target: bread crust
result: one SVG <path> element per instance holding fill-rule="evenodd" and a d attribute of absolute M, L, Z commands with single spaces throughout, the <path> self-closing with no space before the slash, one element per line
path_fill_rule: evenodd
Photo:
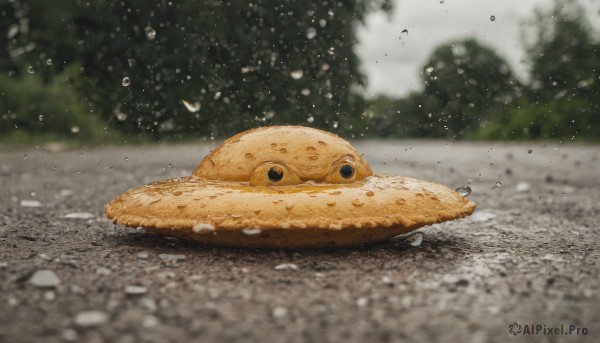
<path fill-rule="evenodd" d="M 347 142 L 336 136 L 319 130 L 296 127 L 269 127 L 251 131 L 232 137 L 202 161 L 192 176 L 165 180 L 129 190 L 110 202 L 105 208 L 105 214 L 117 224 L 144 228 L 163 235 L 178 237 L 220 246 L 262 248 L 306 248 L 339 247 L 378 241 L 411 231 L 423 226 L 465 217 L 474 212 L 475 204 L 449 188 L 439 184 L 407 177 L 373 174 L 364 160 Z M 295 172 L 297 184 L 279 186 L 268 180 L 262 183 L 263 171 L 255 175 L 265 161 L 285 166 L 287 172 Z M 356 171 L 351 180 L 340 179 L 336 169 L 340 162 L 353 164 Z M 276 159 L 269 148 L 272 144 L 289 149 Z M 218 174 L 225 164 L 231 166 L 224 173 Z M 247 167 L 248 159 L 259 159 Z M 252 151 L 252 158 L 244 156 Z M 304 158 L 317 155 L 317 159 Z M 315 144 L 322 145 L 319 151 Z"/>

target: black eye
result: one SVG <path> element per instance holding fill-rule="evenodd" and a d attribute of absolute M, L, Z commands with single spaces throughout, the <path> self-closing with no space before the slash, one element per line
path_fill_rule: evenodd
<path fill-rule="evenodd" d="M 347 179 L 351 178 L 354 174 L 354 168 L 350 165 L 346 164 L 342 166 L 341 167 L 339 171 L 340 175 L 344 178 Z"/>
<path fill-rule="evenodd" d="M 283 177 L 283 171 L 280 167 L 274 166 L 268 170 L 268 176 L 269 180 L 273 182 L 277 182 L 281 180 Z"/>

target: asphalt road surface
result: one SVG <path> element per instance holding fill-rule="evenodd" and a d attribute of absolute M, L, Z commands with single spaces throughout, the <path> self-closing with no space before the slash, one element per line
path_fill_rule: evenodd
<path fill-rule="evenodd" d="M 376 171 L 428 179 L 454 187 L 469 185 L 473 191 L 469 197 L 479 206 L 473 217 L 423 228 L 421 234 L 349 249 L 305 251 L 263 251 L 214 248 L 162 237 L 139 230 L 115 226 L 103 216 L 103 206 L 126 189 L 156 180 L 189 174 L 211 147 L 206 145 L 123 147 L 51 152 L 39 148 L 0 152 L 0 342 L 236 342 L 430 342 L 497 342 L 533 340 L 543 342 L 600 342 L 600 216 L 600 146 L 553 143 L 521 144 L 388 141 L 363 141 L 355 144 Z"/>

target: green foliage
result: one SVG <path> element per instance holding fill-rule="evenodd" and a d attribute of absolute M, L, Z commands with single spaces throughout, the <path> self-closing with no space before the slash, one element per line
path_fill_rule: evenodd
<path fill-rule="evenodd" d="M 494 139 L 577 139 L 600 140 L 600 40 L 588 22 L 584 11 L 576 0 L 562 1 L 555 0 L 554 8 L 546 11 L 537 11 L 532 20 L 526 23 L 532 37 L 527 45 L 527 59 L 531 72 L 530 82 L 522 86 L 514 76 L 507 63 L 492 50 L 471 39 L 445 44 L 436 48 L 422 70 L 423 91 L 411 94 L 403 99 L 391 99 L 383 97 L 370 101 L 370 107 L 375 113 L 377 131 L 384 136 L 417 137 L 436 137 Z"/>
<path fill-rule="evenodd" d="M 454 138 L 462 138 L 474 131 L 498 109 L 508 107 L 521 93 L 519 82 L 513 75 L 509 65 L 491 49 L 482 45 L 472 38 L 443 45 L 436 49 L 422 70 L 422 78 L 425 86 L 421 100 L 422 104 L 416 111 L 428 119 L 424 122 L 434 123 L 430 128 L 429 134 L 433 136 L 450 136 Z"/>
<path fill-rule="evenodd" d="M 11 60 L 18 70 L 26 70 L 29 65 L 44 69 L 43 61 L 51 55 L 68 63 L 81 63 L 83 73 L 77 79 L 77 87 L 95 112 L 127 134 L 149 133 L 157 139 L 182 136 L 228 135 L 258 125 L 299 123 L 320 127 L 330 127 L 338 121 L 341 129 L 362 113 L 362 104 L 351 91 L 352 86 L 364 84 L 364 76 L 358 71 L 359 61 L 354 51 L 356 23 L 362 21 L 368 12 L 379 9 L 390 10 L 390 0 L 348 0 L 315 3 L 297 0 L 248 2 L 239 0 L 225 1 L 194 0 L 173 2 L 150 2 L 138 0 L 114 1 L 69 1 L 15 0 L 9 9 L 14 17 L 28 17 L 30 30 L 18 35 L 8 44 L 13 47 L 34 42 L 36 47 L 31 51 L 24 50 Z M 183 101 L 201 109 L 189 111 Z M 122 86 L 124 77 L 130 80 L 130 86 Z M 52 19 L 46 19 L 44 11 L 52 14 Z"/>
<path fill-rule="evenodd" d="M 35 74 L 27 75 L 21 78 L 4 76 L 0 76 L 0 108 L 4 109 L 0 115 L 0 135 L 3 141 L 7 141 L 6 137 L 33 136 L 42 136 L 57 141 L 65 139 L 70 139 L 85 142 L 95 142 L 113 139 L 107 135 L 99 118 L 85 108 L 71 84 L 72 79 L 69 75 L 75 74 L 73 68 L 57 75 L 50 83 L 44 84 Z"/>
<path fill-rule="evenodd" d="M 527 63 L 530 68 L 530 77 L 524 85 L 518 81 L 504 59 L 491 49 L 473 39 L 453 41 L 436 48 L 421 69 L 422 89 L 398 100 L 382 96 L 368 101 L 351 89 L 366 82 L 353 49 L 356 42 L 356 28 L 372 10 L 390 11 L 391 0 L 346 0 L 318 3 L 295 0 L 246 2 L 241 0 L 221 1 L 188 0 L 184 1 L 100 0 L 12 0 L 0 3 L 0 27 L 5 29 L 7 39 L 0 50 L 0 131 L 2 136 L 27 133 L 39 136 L 46 134 L 83 140 L 106 139 L 105 127 L 116 128 L 130 137 L 139 136 L 161 140 L 188 137 L 226 136 L 258 125 L 302 124 L 336 131 L 348 137 L 428 137 L 498 139 L 599 139 L 600 132 L 600 38 L 588 22 L 585 12 L 576 0 L 556 1 L 550 10 L 538 10 L 525 26 Z M 71 133 L 71 127 L 79 127 L 80 134 Z M 123 87 L 124 77 L 130 83 Z"/>
<path fill-rule="evenodd" d="M 527 42 L 527 56 L 531 69 L 531 90 L 533 98 L 546 101 L 550 101 L 567 93 L 577 93 L 578 97 L 589 99 L 597 98 L 600 90 L 598 79 L 600 75 L 600 43 L 585 15 L 585 10 L 574 0 L 562 1 L 555 0 L 554 7 L 548 11 L 537 11 L 532 22 L 527 23 L 535 29 L 531 32 L 526 32 L 534 36 L 532 41 Z"/>
<path fill-rule="evenodd" d="M 530 139 L 551 139 L 562 138 L 571 140 L 578 139 L 598 140 L 597 131 L 591 130 L 594 124 L 586 114 L 591 112 L 591 104 L 583 99 L 575 97 L 565 97 L 546 103 L 531 103 L 526 99 L 520 100 L 518 106 L 511 107 L 503 118 L 492 122 L 477 132 L 476 137 L 487 139 L 515 139 L 519 140 Z"/>
<path fill-rule="evenodd" d="M 381 127 L 377 130 L 385 135 L 417 137 L 438 137 L 461 138 L 469 136 L 490 120 L 510 106 L 522 94 L 521 85 L 512 73 L 507 63 L 491 49 L 482 45 L 473 39 L 467 39 L 448 43 L 436 48 L 422 70 L 423 91 L 411 94 L 404 99 L 396 100 L 381 98 L 371 102 L 371 109 L 379 115 Z"/>
<path fill-rule="evenodd" d="M 537 11 L 532 20 L 525 24 L 534 30 L 525 31 L 531 36 L 527 44 L 527 60 L 531 70 L 531 79 L 526 92 L 526 96 L 476 134 L 481 138 L 504 139 L 577 139 L 598 140 L 600 136 L 600 84 L 599 79 L 600 43 L 589 23 L 582 7 L 575 0 L 555 1 L 554 7 L 546 11 Z"/>

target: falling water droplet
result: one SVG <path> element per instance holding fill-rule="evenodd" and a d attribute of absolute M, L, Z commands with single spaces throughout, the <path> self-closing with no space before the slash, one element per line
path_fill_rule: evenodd
<path fill-rule="evenodd" d="M 333 55 L 334 55 L 335 51 L 335 48 L 334 47 L 330 47 L 328 50 L 328 54 Z"/>
<path fill-rule="evenodd" d="M 156 36 L 156 32 L 152 27 L 148 26 L 145 29 L 146 36 L 148 40 L 154 40 Z"/>
<path fill-rule="evenodd" d="M 80 132 L 80 128 L 78 126 L 74 126 L 70 128 L 71 132 L 76 134 Z"/>
<path fill-rule="evenodd" d="M 529 149 L 528 152 L 528 154 L 532 154 L 533 150 L 531 149 Z"/>
<path fill-rule="evenodd" d="M 308 39 L 312 39 L 316 37 L 317 33 L 316 29 L 313 27 L 309 27 L 306 32 L 306 35 Z"/>
<path fill-rule="evenodd" d="M 405 29 L 401 31 L 402 36 L 406 36 L 408 35 L 408 31 L 409 30 Z"/>
<path fill-rule="evenodd" d="M 333 121 L 332 126 L 334 127 L 332 128 L 337 128 L 338 126 L 338 122 L 337 121 Z"/>
<path fill-rule="evenodd" d="M 302 88 L 301 94 L 304 96 L 309 96 L 311 93 L 310 89 L 306 88 L 304 88 L 303 90 Z"/>
<path fill-rule="evenodd" d="M 497 182 L 494 184 L 495 185 L 491 187 L 492 190 L 501 188 L 502 187 L 502 183 L 501 182 Z"/>
<path fill-rule="evenodd" d="M 28 73 L 33 74 L 35 72 L 33 66 L 29 66 L 27 70 Z"/>
<path fill-rule="evenodd" d="M 491 16 L 490 17 L 490 21 L 495 21 L 496 17 L 493 15 Z"/>
<path fill-rule="evenodd" d="M 314 118 L 315 117 L 311 116 L 307 118 L 307 122 L 311 123 L 314 122 Z"/>
<path fill-rule="evenodd" d="M 51 59 L 47 59 L 46 61 L 46 65 L 51 66 L 53 64 L 53 60 Z"/>
<path fill-rule="evenodd" d="M 122 80 L 122 86 L 127 87 L 129 87 L 131 83 L 131 81 L 129 77 L 124 77 Z"/>
<path fill-rule="evenodd" d="M 193 104 L 183 99 L 181 99 L 182 104 L 185 106 L 188 111 L 194 113 L 199 111 L 201 107 L 201 104 L 197 101 L 193 103 Z"/>
<path fill-rule="evenodd" d="M 127 119 L 127 114 L 119 111 L 118 111 L 114 113 L 115 116 L 118 121 L 123 121 Z"/>
<path fill-rule="evenodd" d="M 353 205 L 356 206 L 362 206 L 364 203 L 362 201 L 358 199 L 354 199 L 352 202 Z"/>
<path fill-rule="evenodd" d="M 462 186 L 455 189 L 455 191 L 461 195 L 461 196 L 466 197 L 471 193 L 471 188 L 468 186 Z"/>
<path fill-rule="evenodd" d="M 299 69 L 301 70 L 296 70 L 291 72 L 290 75 L 293 79 L 299 79 L 303 77 L 303 70 Z"/>

